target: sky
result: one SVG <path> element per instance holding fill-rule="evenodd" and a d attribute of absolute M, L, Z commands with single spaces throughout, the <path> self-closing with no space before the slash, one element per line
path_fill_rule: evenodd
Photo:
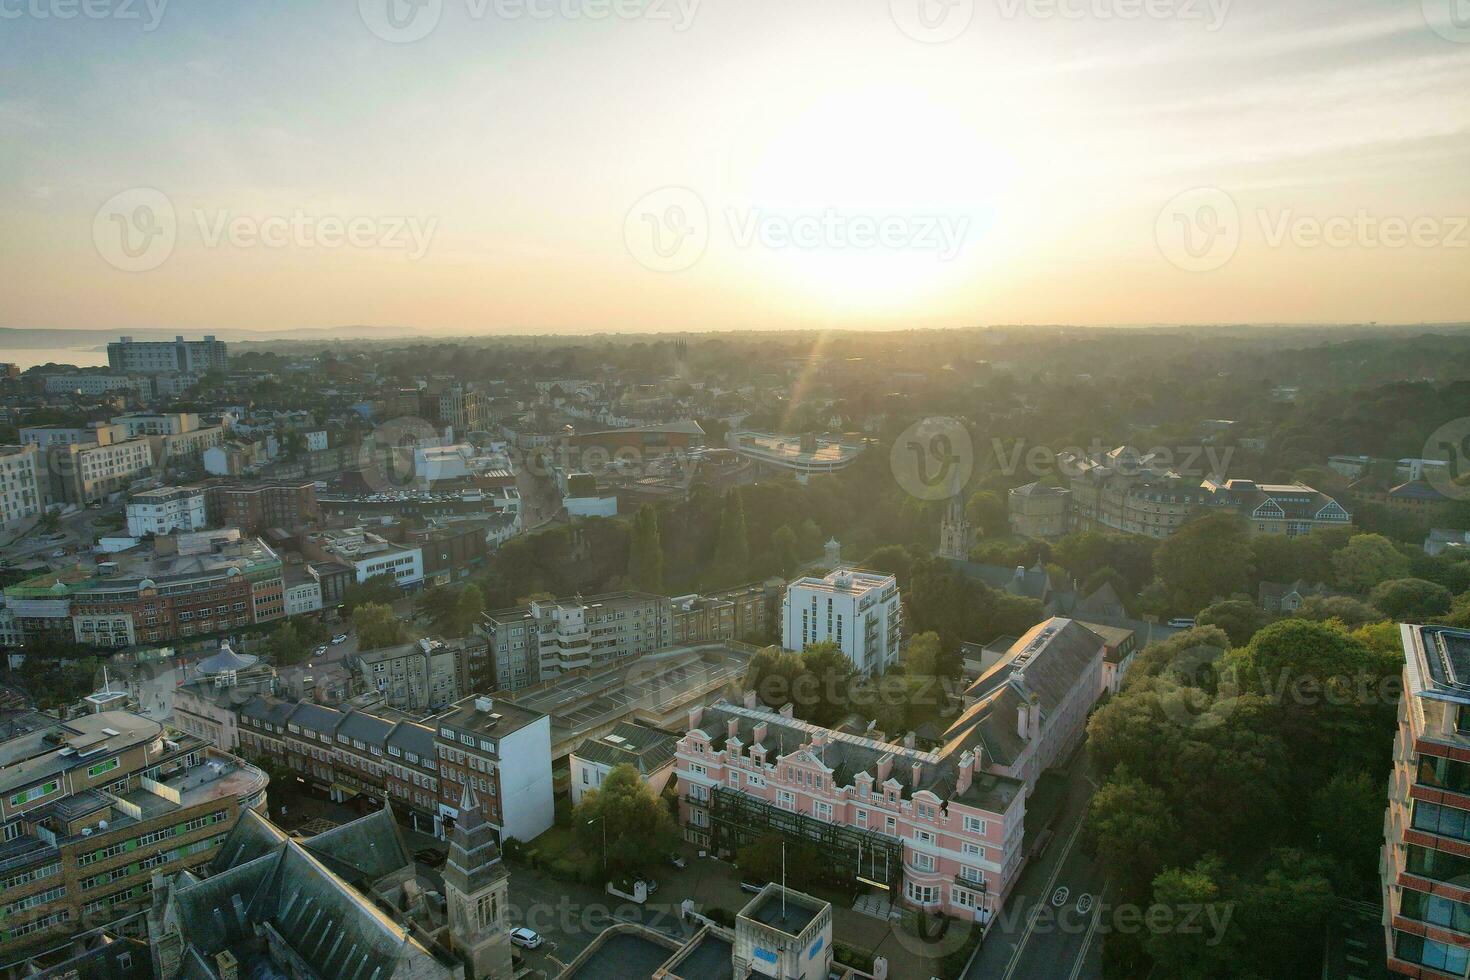
<path fill-rule="evenodd" d="M 995 323 L 1441 322 L 1470 320 L 1470 0 L 387 0 L 196 0 L 0 0 L 0 327 L 290 330 L 351 324 L 397 325 L 440 334 L 795 328 L 949 327 Z"/>

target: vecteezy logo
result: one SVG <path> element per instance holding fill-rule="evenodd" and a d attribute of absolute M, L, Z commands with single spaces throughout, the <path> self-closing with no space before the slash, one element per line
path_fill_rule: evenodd
<path fill-rule="evenodd" d="M 1191 272 L 1211 271 L 1222 267 L 1233 257 L 1239 245 L 1241 226 L 1238 208 L 1229 194 L 1217 188 L 1196 188 L 1177 195 L 1167 203 L 1156 218 L 1155 237 L 1159 248 L 1164 257 L 1178 268 Z"/>
<path fill-rule="evenodd" d="M 1460 417 L 1441 425 L 1427 440 L 1421 456 L 1426 462 L 1423 468 L 1424 479 L 1438 492 L 1450 499 L 1470 499 L 1470 417 Z"/>
<path fill-rule="evenodd" d="M 650 270 L 658 272 L 677 272 L 686 270 L 698 262 L 708 246 L 710 229 L 707 209 L 701 197 L 690 189 L 681 187 L 665 187 L 645 195 L 626 214 L 624 232 L 626 247 L 635 260 Z"/>
<path fill-rule="evenodd" d="M 443 0 L 358 0 L 360 17 L 371 33 L 383 40 L 392 43 L 409 43 L 422 39 L 436 28 L 442 15 Z"/>
<path fill-rule="evenodd" d="M 375 428 L 370 438 L 364 441 L 359 452 L 359 465 L 364 483 L 374 492 L 397 491 L 412 488 L 415 484 L 418 451 L 423 448 L 441 445 L 444 439 L 433 424 L 420 417 L 404 416 L 388 420 Z"/>
<path fill-rule="evenodd" d="M 943 500 L 960 493 L 968 483 L 973 471 L 974 459 L 973 444 L 968 431 L 959 420 L 946 417 L 929 417 L 921 420 L 908 427 L 895 441 L 890 451 L 890 466 L 896 480 L 908 494 L 923 500 Z"/>
<path fill-rule="evenodd" d="M 177 221 L 173 204 L 165 194 L 153 188 L 137 187 L 122 191 L 106 201 L 96 213 L 92 229 L 94 244 L 102 258 L 117 269 L 127 272 L 144 272 L 157 268 L 169 258 L 175 246 L 177 235 Z"/>
<path fill-rule="evenodd" d="M 1470 0 L 1420 0 L 1426 24 L 1438 35 L 1448 40 L 1459 43 L 1470 43 Z"/>
<path fill-rule="evenodd" d="M 972 22 L 975 11 L 974 0 L 890 0 L 890 13 L 899 30 L 912 39 L 925 43 L 938 44 L 953 40 L 965 32 Z"/>

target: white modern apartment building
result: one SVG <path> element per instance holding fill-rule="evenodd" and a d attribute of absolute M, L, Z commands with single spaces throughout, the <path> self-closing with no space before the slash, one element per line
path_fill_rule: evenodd
<path fill-rule="evenodd" d="M 783 600 L 783 647 L 798 652 L 815 643 L 833 641 L 848 656 L 857 671 L 869 675 L 880 673 L 898 661 L 901 632 L 901 601 L 895 576 L 849 568 L 838 568 L 821 578 L 804 577 L 790 583 Z"/>
<path fill-rule="evenodd" d="M 124 375 L 68 373 L 48 375 L 44 379 L 44 391 L 48 394 L 64 394 L 79 393 L 85 395 L 101 395 L 116 391 L 131 390 L 144 397 L 153 395 L 153 387 L 148 378 Z"/>
<path fill-rule="evenodd" d="M 360 527 L 338 530 L 329 530 L 315 537 L 314 542 L 323 552 L 322 558 L 332 558 L 354 568 L 357 583 L 362 583 L 373 577 L 386 574 L 392 575 L 400 587 L 408 588 L 422 583 L 424 578 L 422 548 L 398 545 Z"/>
<path fill-rule="evenodd" d="M 181 335 L 173 341 L 147 342 L 134 342 L 130 336 L 121 336 L 120 341 L 107 344 L 109 364 L 114 371 L 144 374 L 201 374 L 211 369 L 228 369 L 227 345 L 208 334 L 201 341 L 185 341 Z"/>
<path fill-rule="evenodd" d="M 43 504 L 41 456 L 34 445 L 0 447 L 0 528 L 8 529 L 39 513 Z"/>
<path fill-rule="evenodd" d="M 133 494 L 126 506 L 126 515 L 129 534 L 138 537 L 148 534 L 167 534 L 174 530 L 197 531 L 207 527 L 204 489 L 193 487 L 164 487 Z"/>

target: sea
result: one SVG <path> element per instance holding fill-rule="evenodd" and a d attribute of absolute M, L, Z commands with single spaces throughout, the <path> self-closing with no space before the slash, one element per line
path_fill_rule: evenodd
<path fill-rule="evenodd" d="M 86 347 L 74 348 L 0 348 L 0 363 L 15 363 L 22 371 L 34 366 L 53 362 L 59 364 L 70 364 L 80 367 L 106 366 L 108 362 L 106 349 L 94 349 Z"/>

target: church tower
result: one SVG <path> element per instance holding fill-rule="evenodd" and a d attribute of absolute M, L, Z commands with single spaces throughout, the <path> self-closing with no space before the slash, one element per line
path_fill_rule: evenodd
<path fill-rule="evenodd" d="M 450 847 L 443 873 L 453 946 L 465 957 L 468 967 L 466 980 L 509 979 L 514 975 L 507 919 L 508 874 L 494 840 L 494 831 L 485 821 L 472 791 L 466 784 L 456 825 L 450 836 Z"/>
<path fill-rule="evenodd" d="M 968 559 L 971 536 L 971 526 L 961 494 L 957 493 L 950 498 L 941 524 L 939 553 L 940 557 L 963 562 Z"/>

